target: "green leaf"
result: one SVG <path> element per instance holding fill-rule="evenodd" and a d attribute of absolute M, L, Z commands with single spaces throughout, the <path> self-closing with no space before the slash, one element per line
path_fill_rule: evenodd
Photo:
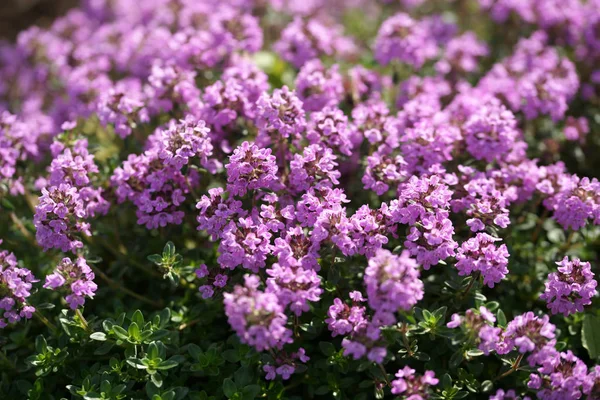
<path fill-rule="evenodd" d="M 225 360 L 231 363 L 235 363 L 239 362 L 240 358 L 237 350 L 231 349 L 230 349 L 223 352 L 222 355 Z"/>
<path fill-rule="evenodd" d="M 261 391 L 261 387 L 258 385 L 251 385 L 244 387 L 242 390 L 242 396 L 243 400 L 251 400 L 257 397 L 258 395 Z"/>
<path fill-rule="evenodd" d="M 433 315 L 435 316 L 436 321 L 439 321 L 444 319 L 447 311 L 447 307 L 445 306 L 443 306 L 434 311 Z"/>
<path fill-rule="evenodd" d="M 142 360 L 133 358 L 134 359 L 128 359 L 127 362 L 130 365 L 135 368 L 140 369 L 147 369 L 147 365 L 142 362 Z"/>
<path fill-rule="evenodd" d="M 600 317 L 595 316 L 590 314 L 586 314 L 583 321 L 581 334 L 583 347 L 588 351 L 590 358 L 595 359 L 600 355 Z"/>
<path fill-rule="evenodd" d="M 158 388 L 162 387 L 163 382 L 163 378 L 161 374 L 157 373 L 150 375 L 151 380 Z"/>
<path fill-rule="evenodd" d="M 153 263 L 160 265 L 162 262 L 162 256 L 157 254 L 154 254 L 147 256 L 147 259 Z"/>
<path fill-rule="evenodd" d="M 9 210 L 15 210 L 15 206 L 8 200 L 9 199 L 3 198 L 1 202 L 0 202 L 4 208 L 8 209 Z"/>
<path fill-rule="evenodd" d="M 434 318 L 432 314 L 429 310 L 425 309 L 422 310 L 423 316 L 425 321 L 429 322 L 434 320 Z"/>
<path fill-rule="evenodd" d="M 445 373 L 442 377 L 441 383 L 443 388 L 445 389 L 449 389 L 452 388 L 452 380 L 451 376 L 447 373 Z"/>
<path fill-rule="evenodd" d="M 315 394 L 319 395 L 320 396 L 324 395 L 330 392 L 330 388 L 326 385 L 324 385 L 319 387 L 315 390 Z"/>
<path fill-rule="evenodd" d="M 563 230 L 564 229 L 556 228 L 548 232 L 547 236 L 550 242 L 557 244 L 561 244 L 565 242 L 566 240 L 565 234 Z"/>
<path fill-rule="evenodd" d="M 192 344 L 188 345 L 188 351 L 191 356 L 196 360 L 198 360 L 203 353 L 202 349 L 197 345 L 195 344 Z"/>
<path fill-rule="evenodd" d="M 493 383 L 491 380 L 487 380 L 481 383 L 481 390 L 484 394 L 485 393 L 492 391 L 493 387 Z"/>
<path fill-rule="evenodd" d="M 472 350 L 468 350 L 466 353 L 468 357 L 476 357 L 480 356 L 484 354 L 483 351 L 482 351 L 478 349 L 470 349 Z"/>
<path fill-rule="evenodd" d="M 148 358 L 152 360 L 160 358 L 159 355 L 159 351 L 157 346 L 156 343 L 152 342 L 148 347 L 148 351 L 147 352 L 148 354 Z"/>
<path fill-rule="evenodd" d="M 226 378 L 223 382 L 223 391 L 226 397 L 229 398 L 233 397 L 237 391 L 237 388 L 235 384 L 231 378 Z"/>
<path fill-rule="evenodd" d="M 133 314 L 131 320 L 137 324 L 139 326 L 143 326 L 145 321 L 144 322 L 144 317 L 141 311 L 138 308 Z"/>
<path fill-rule="evenodd" d="M 35 344 L 35 348 L 38 353 L 45 353 L 47 349 L 47 343 L 45 339 L 42 335 L 40 335 L 36 337 Z"/>
<path fill-rule="evenodd" d="M 109 393 L 111 389 L 111 386 L 109 381 L 107 380 L 103 380 L 100 385 L 100 388 L 101 392 Z"/>
<path fill-rule="evenodd" d="M 128 330 L 128 334 L 130 338 L 136 339 L 136 340 L 140 338 L 140 330 L 138 324 L 134 322 L 132 322 L 129 327 Z"/>
<path fill-rule="evenodd" d="M 506 327 L 507 323 L 507 321 L 506 317 L 504 313 L 501 309 L 498 309 L 497 314 L 497 320 L 498 326 L 502 327 Z"/>
<path fill-rule="evenodd" d="M 49 303 L 45 302 L 47 303 L 36 304 L 35 308 L 37 309 L 35 310 L 42 310 L 51 309 L 55 308 L 55 305 L 51 303 Z"/>
<path fill-rule="evenodd" d="M 250 383 L 252 379 L 251 373 L 248 367 L 244 366 L 242 366 L 235 372 L 234 377 L 235 381 L 237 385 L 244 386 Z"/>
<path fill-rule="evenodd" d="M 463 360 L 464 357 L 462 348 L 460 349 L 454 353 L 451 357 L 450 359 L 449 364 L 451 368 L 455 368 L 459 365 L 460 365 Z"/>
<path fill-rule="evenodd" d="M 98 341 L 106 341 L 106 334 L 102 332 L 95 332 L 90 335 L 90 339 Z"/>
<path fill-rule="evenodd" d="M 327 356 L 330 356 L 336 352 L 335 346 L 332 343 L 328 342 L 321 341 L 320 343 L 319 341 L 319 347 L 323 354 Z"/>
<path fill-rule="evenodd" d="M 166 308 L 162 310 L 159 315 L 160 317 L 160 321 L 161 327 L 163 327 L 167 325 L 170 322 L 171 318 L 171 310 L 168 308 Z"/>
<path fill-rule="evenodd" d="M 165 256 L 169 258 L 173 257 L 175 254 L 176 250 L 175 246 L 173 242 L 170 241 L 166 243 L 164 248 L 163 251 L 163 257 Z"/>
<path fill-rule="evenodd" d="M 114 325 L 112 328 L 113 331 L 118 338 L 122 340 L 127 340 L 129 337 L 128 333 L 125 329 L 118 325 Z"/>
<path fill-rule="evenodd" d="M 99 347 L 94 351 L 94 355 L 104 355 L 108 353 L 114 347 L 115 343 L 111 341 L 106 341 Z"/>
<path fill-rule="evenodd" d="M 177 366 L 179 364 L 175 361 L 171 360 L 167 360 L 163 361 L 155 368 L 161 370 L 165 370 L 173 368 Z"/>

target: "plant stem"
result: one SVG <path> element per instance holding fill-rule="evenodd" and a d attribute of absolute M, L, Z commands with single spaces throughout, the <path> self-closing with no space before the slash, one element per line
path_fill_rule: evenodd
<path fill-rule="evenodd" d="M 561 250 L 566 251 L 570 248 L 574 238 L 576 232 L 575 230 L 571 230 L 566 242 L 561 246 Z"/>
<path fill-rule="evenodd" d="M 116 247 L 110 245 L 106 243 L 102 240 L 97 240 L 87 236 L 82 236 L 88 243 L 93 245 L 100 244 L 104 249 L 108 251 L 114 256 L 118 259 L 123 261 L 133 266 L 142 271 L 150 276 L 162 279 L 162 275 L 155 271 L 134 260 L 128 255 L 117 250 Z"/>
<path fill-rule="evenodd" d="M 542 214 L 539 218 L 536 225 L 535 230 L 533 233 L 532 238 L 532 242 L 537 242 L 537 240 L 541 231 L 544 222 L 549 213 L 550 212 L 546 209 L 545 208 Z"/>
<path fill-rule="evenodd" d="M 391 387 L 391 383 L 389 380 L 387 372 L 386 373 L 385 369 L 381 363 L 379 363 L 377 364 L 382 373 L 387 385 L 387 386 Z"/>
<path fill-rule="evenodd" d="M 76 309 L 75 312 L 75 313 L 79 319 L 83 328 L 85 331 L 89 331 L 89 326 L 87 321 L 81 312 L 80 309 Z"/>
<path fill-rule="evenodd" d="M 461 296 L 462 299 L 466 298 L 468 294 L 472 288 L 474 284 L 479 278 L 481 274 L 482 273 L 478 271 L 472 278 L 469 284 Z"/>
<path fill-rule="evenodd" d="M 524 356 L 524 354 L 520 354 L 515 361 L 515 362 L 511 368 L 505 372 L 494 379 L 495 381 L 503 378 L 511 374 L 516 371 L 519 367 L 522 360 Z"/>
<path fill-rule="evenodd" d="M 197 194 L 193 188 L 189 179 L 188 175 L 185 176 L 185 181 L 188 189 L 192 195 L 194 199 L 194 203 L 198 200 L 198 196 Z"/>
<path fill-rule="evenodd" d="M 201 317 L 197 319 L 193 320 L 179 325 L 178 330 L 183 330 L 188 327 L 195 325 L 197 323 L 202 321 Z"/>
<path fill-rule="evenodd" d="M 408 338 L 406 334 L 408 330 L 407 324 L 403 321 L 402 327 L 400 331 L 402 335 L 402 337 L 403 343 L 407 350 L 408 357 L 412 357 L 413 355 Z"/>
<path fill-rule="evenodd" d="M 32 243 L 37 246 L 35 239 L 31 233 L 27 229 L 22 222 L 13 211 L 10 214 L 11 219 L 15 224 L 20 232 Z"/>
<path fill-rule="evenodd" d="M 139 300 L 152 305 L 158 308 L 161 308 L 165 305 L 160 301 L 156 301 L 149 299 L 144 296 L 129 289 L 119 284 L 113 280 L 98 268 L 92 265 L 91 267 L 96 274 L 100 276 L 100 278 L 104 280 L 107 284 L 115 289 L 120 290 L 129 295 L 138 299 Z"/>
<path fill-rule="evenodd" d="M 42 314 L 37 309 L 34 313 L 34 316 L 50 329 L 54 334 L 58 334 L 58 328 L 51 322 Z"/>

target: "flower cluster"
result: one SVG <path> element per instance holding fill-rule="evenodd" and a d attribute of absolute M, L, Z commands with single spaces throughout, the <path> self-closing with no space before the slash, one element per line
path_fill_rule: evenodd
<path fill-rule="evenodd" d="M 149 139 L 149 149 L 140 155 L 130 154 L 126 161 L 114 171 L 111 180 L 120 203 L 129 200 L 135 205 L 139 223 L 151 228 L 163 227 L 169 224 L 182 224 L 184 213 L 180 208 L 186 199 L 186 195 L 199 183 L 199 170 L 188 167 L 192 163 L 214 173 L 221 165 L 211 158 L 213 147 L 208 136 L 209 131 L 203 121 L 190 116 L 179 122 L 171 121 L 165 129 L 157 130 Z M 183 166 L 188 166 L 187 171 L 183 171 Z"/>
<path fill-rule="evenodd" d="M 347 305 L 339 298 L 334 299 L 333 303 L 329 308 L 327 313 L 328 317 L 325 321 L 333 336 L 341 335 L 345 336 L 342 342 L 345 356 L 351 356 L 357 360 L 365 356 L 371 361 L 381 363 L 386 355 L 387 351 L 382 342 L 381 331 L 377 323 L 373 322 L 366 313 L 366 307 L 360 305 L 365 300 L 360 292 L 355 291 L 350 293 L 350 297 L 352 301 L 352 306 Z M 388 319 L 387 323 L 392 323 Z"/>
<path fill-rule="evenodd" d="M 396 379 L 391 382 L 392 386 L 391 390 L 393 394 L 404 396 L 409 399 L 424 399 L 429 398 L 430 392 L 430 386 L 436 386 L 440 381 L 435 377 L 435 373 L 432 371 L 427 371 L 421 376 L 415 374 L 415 370 L 406 365 L 404 368 L 399 370 L 395 375 Z"/>
<path fill-rule="evenodd" d="M 495 351 L 499 354 L 507 354 L 516 348 L 519 353 L 524 354 L 529 354 L 527 358 L 531 366 L 538 365 L 542 365 L 545 360 L 552 358 L 556 355 L 555 325 L 551 324 L 547 315 L 540 317 L 535 316 L 533 312 L 528 312 L 514 318 L 504 329 L 498 328 L 486 329 L 485 338 L 480 334 L 482 341 L 480 345 L 480 349 L 487 353 L 491 350 Z"/>
<path fill-rule="evenodd" d="M 26 300 L 31 294 L 32 286 L 37 280 L 30 270 L 18 267 L 17 260 L 14 254 L 2 249 L 0 252 L 0 308 L 2 311 L 0 318 L 0 328 L 5 328 L 8 324 L 12 324 L 24 319 L 30 319 L 36 310 L 33 306 L 29 305 Z"/>
<path fill-rule="evenodd" d="M 86 220 L 98 215 L 107 214 L 110 204 L 102 196 L 103 189 L 96 187 L 92 184 L 91 178 L 100 171 L 94 162 L 94 156 L 88 153 L 88 144 L 86 140 L 77 140 L 71 148 L 58 141 L 52 144 L 51 149 L 54 158 L 48 169 L 49 175 L 47 182 L 48 186 L 42 188 L 42 193 L 35 211 L 34 222 L 37 229 L 36 236 L 40 245 L 46 249 L 57 248 L 65 252 L 70 251 L 74 252 L 84 246 L 79 235 L 91 236 L 90 225 Z"/>
<path fill-rule="evenodd" d="M 0 233 L 13 252 L 32 245 L 23 263 L 39 269 L 20 268 L 13 253 L 0 251 L 0 328 L 31 317 L 39 303 L 57 301 L 59 289 L 70 309 L 57 316 L 65 329 L 50 338 L 76 358 L 107 337 L 106 359 L 125 360 L 109 377 L 81 378 L 39 349 L 37 358 L 23 357 L 30 348 L 0 362 L 9 366 L 8 379 L 22 379 L 11 371 L 39 376 L 39 385 L 0 385 L 0 398 L 36 397 L 41 387 L 65 398 L 62 388 L 92 398 L 98 382 L 105 396 L 269 398 L 329 396 L 367 398 L 348 391 L 374 387 L 377 397 L 391 394 L 411 399 L 491 395 L 490 387 L 513 373 L 514 390 L 494 388 L 497 400 L 535 393 L 540 398 L 596 398 L 600 392 L 600 370 L 587 367 L 600 353 L 590 338 L 598 336 L 595 273 L 600 204 L 597 161 L 600 91 L 600 0 L 481 0 L 475 1 L 391 0 L 151 0 L 86 0 L 46 27 L 29 27 L 12 42 L 0 42 Z M 122 297 L 133 297 L 144 310 L 102 322 L 82 319 L 81 308 L 107 315 L 122 308 L 96 286 L 94 271 Z M 220 379 L 215 393 L 169 389 L 198 378 L 189 372 L 220 378 L 239 362 L 233 378 Z M 166 311 L 144 320 L 145 306 L 166 306 L 174 311 L 164 322 Z M 263 371 L 266 379 L 298 380 L 289 385 L 260 383 L 254 372 Z M 162 256 L 146 254 L 169 239 L 178 242 L 179 255 L 170 241 Z M 516 356 L 509 373 L 495 375 L 508 354 Z M 166 281 L 141 261 L 147 259 L 160 266 Z M 110 347 L 125 336 L 136 348 Z M 167 350 L 158 344 L 161 333 L 170 331 Z M 85 364 L 83 371 L 107 371 L 100 359 L 98 368 Z M 39 332 L 33 321 L 15 330 Z M 197 322 L 200 327 L 198 336 L 184 331 Z M 476 367 L 472 359 L 485 355 L 487 361 Z M 17 346 L 23 335 L 7 335 Z M 62 376 L 49 386 L 45 376 Z M 35 275 L 47 274 L 37 287 Z M 201 381 L 214 390 L 211 378 Z M 69 328 L 75 322 L 86 332 Z M 558 270 L 548 269 L 560 258 Z M 519 368 L 524 359 L 531 369 Z"/>
<path fill-rule="evenodd" d="M 589 262 L 582 262 L 575 257 L 571 262 L 567 256 L 561 261 L 557 263 L 559 271 L 549 274 L 545 289 L 540 298 L 548 303 L 548 307 L 553 314 L 561 313 L 566 316 L 578 312 L 582 312 L 585 306 L 591 304 L 591 298 L 597 293 L 596 288 L 597 284 Z"/>
<path fill-rule="evenodd" d="M 69 293 L 65 298 L 71 309 L 75 310 L 79 307 L 84 305 L 86 297 L 93 299 L 97 286 L 94 282 L 95 275 L 83 257 L 78 257 L 74 263 L 70 258 L 65 257 L 56 267 L 52 274 L 46 276 L 44 287 L 51 290 L 55 290 L 63 286 L 67 287 Z"/>
<path fill-rule="evenodd" d="M 292 331 L 286 327 L 287 316 L 283 313 L 284 309 L 279 303 L 275 294 L 259 290 L 260 281 L 257 275 L 245 275 L 244 284 L 235 286 L 233 292 L 224 294 L 225 313 L 231 326 L 239 336 L 241 341 L 255 347 L 259 351 L 271 349 L 281 349 L 285 343 L 292 343 Z"/>
<path fill-rule="evenodd" d="M 372 258 L 370 258 L 366 269 L 364 278 L 369 306 L 378 313 L 393 313 L 399 310 L 410 310 L 417 302 L 423 298 L 423 284 L 420 280 L 416 262 L 409 256 L 408 251 L 404 251 L 400 256 L 393 255 L 389 250 L 379 249 Z"/>
<path fill-rule="evenodd" d="M 457 261 L 456 266 L 461 276 L 470 275 L 474 272 L 482 275 L 485 284 L 492 288 L 504 278 L 508 273 L 507 267 L 509 254 L 505 244 L 497 246 L 493 243 L 502 240 L 483 233 L 478 233 L 475 237 L 464 242 L 457 251 L 456 258 Z"/>

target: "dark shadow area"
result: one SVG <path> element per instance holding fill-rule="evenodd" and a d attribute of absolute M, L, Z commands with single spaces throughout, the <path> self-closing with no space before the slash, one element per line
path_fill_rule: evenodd
<path fill-rule="evenodd" d="M 64 14 L 69 9 L 77 5 L 78 0 L 2 0 L 0 3 L 0 39 L 14 40 L 19 32 L 30 26 L 35 25 L 44 27 L 49 26 L 54 19 L 59 16 Z"/>

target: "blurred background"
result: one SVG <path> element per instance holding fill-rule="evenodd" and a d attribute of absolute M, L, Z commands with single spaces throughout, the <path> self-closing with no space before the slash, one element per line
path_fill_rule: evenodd
<path fill-rule="evenodd" d="M 14 40 L 18 32 L 31 25 L 48 26 L 57 16 L 62 15 L 70 8 L 77 4 L 78 0 L 0 0 L 0 39 L 10 40 Z"/>

